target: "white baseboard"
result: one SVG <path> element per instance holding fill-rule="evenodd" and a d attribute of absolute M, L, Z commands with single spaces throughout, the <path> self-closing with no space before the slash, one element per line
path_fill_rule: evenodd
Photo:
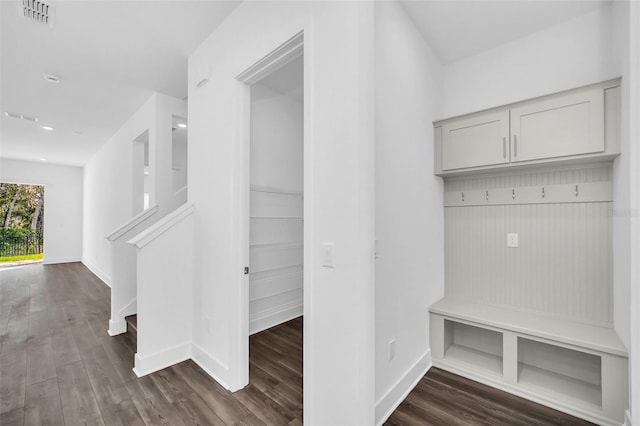
<path fill-rule="evenodd" d="M 108 335 L 113 336 L 125 333 L 127 330 L 127 326 L 126 321 L 117 321 L 109 320 L 109 324 Z"/>
<path fill-rule="evenodd" d="M 262 314 L 256 318 L 250 319 L 249 326 L 249 334 L 251 335 L 267 329 L 303 315 L 303 303 L 295 301 L 293 305 L 289 304 L 282 306 L 280 306 L 273 310 L 271 310 Z"/>
<path fill-rule="evenodd" d="M 633 426 L 633 423 L 631 418 L 631 414 L 630 410 L 626 410 L 625 413 L 625 421 L 624 426 Z"/>
<path fill-rule="evenodd" d="M 126 317 L 132 315 L 137 314 L 137 297 L 134 297 L 131 301 L 127 303 L 127 305 L 122 308 L 119 313 L 119 316 L 124 319 Z"/>
<path fill-rule="evenodd" d="M 217 382 L 227 390 L 231 390 L 228 379 L 230 372 L 228 366 L 218 360 L 197 344 L 193 343 L 192 346 L 192 354 L 191 359 L 210 376 Z"/>
<path fill-rule="evenodd" d="M 191 342 L 186 342 L 165 350 L 149 355 L 142 356 L 138 353 L 135 354 L 135 366 L 133 370 L 137 377 L 141 377 L 179 363 L 191 358 L 191 350 L 192 346 Z"/>
<path fill-rule="evenodd" d="M 53 258 L 47 257 L 45 253 L 45 255 L 43 259 L 43 264 L 47 265 L 52 264 L 72 263 L 77 262 L 81 262 L 82 260 L 81 258 L 75 257 L 71 257 Z"/>
<path fill-rule="evenodd" d="M 405 399 L 432 366 L 431 353 L 430 348 L 407 371 L 376 403 L 375 412 L 376 425 L 382 425 L 396 409 Z"/>
<path fill-rule="evenodd" d="M 451 363 L 444 360 L 436 360 L 433 365 L 436 367 L 481 383 L 548 407 L 602 426 L 620 426 L 619 421 L 613 420 L 605 417 L 581 406 L 566 403 L 561 399 L 553 397 L 544 392 L 535 391 L 531 389 L 524 389 L 517 385 L 506 383 L 503 379 L 498 379 L 490 374 L 482 374 L 472 367 L 468 368 L 460 364 Z"/>
<path fill-rule="evenodd" d="M 111 287 L 111 277 L 89 261 L 85 259 L 82 259 L 81 262 L 83 264 L 95 275 L 104 282 L 107 286 Z"/>

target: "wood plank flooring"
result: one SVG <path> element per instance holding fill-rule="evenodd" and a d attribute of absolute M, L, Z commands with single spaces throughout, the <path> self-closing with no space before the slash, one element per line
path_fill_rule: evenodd
<path fill-rule="evenodd" d="M 79 263 L 60 265 L 36 265 L 0 270 L 0 425 L 289 425 L 302 425 L 302 318 L 251 336 L 250 385 L 237 393 L 230 393 L 205 374 L 195 363 L 188 361 L 139 379 L 132 373 L 135 343 L 128 334 L 111 337 L 107 334 L 110 304 L 110 289 Z"/>
<path fill-rule="evenodd" d="M 593 424 L 502 391 L 478 383 L 434 367 L 422 379 L 401 405 L 396 410 L 384 425 L 390 426 L 403 425 L 498 425 L 521 426 L 544 425 L 568 425 L 583 426 Z"/>
<path fill-rule="evenodd" d="M 128 334 L 109 337 L 106 331 L 109 315 L 110 289 L 80 263 L 58 265 L 35 265 L 0 271 L 0 425 L 302 425 L 302 318 L 297 319 L 252 336 L 250 340 L 250 385 L 236 393 L 227 392 L 193 362 L 187 361 L 139 379 L 132 372 L 135 343 Z M 582 425 L 587 423 L 533 403 L 433 368 L 385 424 L 392 425 Z"/>

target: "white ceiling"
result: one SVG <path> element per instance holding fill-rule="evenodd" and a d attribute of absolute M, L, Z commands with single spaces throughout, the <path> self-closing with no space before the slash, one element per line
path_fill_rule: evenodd
<path fill-rule="evenodd" d="M 442 63 L 446 64 L 478 53 L 533 33 L 594 10 L 609 2 L 611 0 L 400 0 L 403 6 L 431 46 Z"/>
<path fill-rule="evenodd" d="M 56 128 L 49 133 L 33 123 L 2 116 L 0 123 L 0 156 L 35 161 L 45 157 L 51 163 L 83 165 L 155 91 L 179 98 L 187 96 L 187 57 L 231 12 L 242 0 L 197 0 L 85 1 L 52 0 L 56 7 L 55 28 L 29 22 L 17 15 L 17 0 L 1 0 L 0 38 L 1 62 L 0 108 L 2 113 L 8 111 L 38 117 L 40 123 Z M 441 60 L 445 64 L 524 36 L 596 9 L 611 0 L 438 0 L 401 0 L 402 4 Z M 60 76 L 60 83 L 55 85 L 43 81 L 43 72 Z M 292 82 L 281 74 L 268 83 L 276 86 Z"/>
<path fill-rule="evenodd" d="M 16 0 L 2 0 L 1 5 L 1 108 L 0 157 L 34 160 L 44 158 L 53 163 L 83 165 L 155 91 L 181 99 L 187 96 L 187 57 L 232 11 L 241 1 L 180 1 L 52 1 L 56 8 L 54 29 L 18 17 Z M 55 131 L 45 131 L 34 123 L 6 117 L 5 110 L 39 118 L 39 124 L 54 126 Z M 42 77 L 43 72 L 61 77 L 58 84 L 47 83 Z"/>

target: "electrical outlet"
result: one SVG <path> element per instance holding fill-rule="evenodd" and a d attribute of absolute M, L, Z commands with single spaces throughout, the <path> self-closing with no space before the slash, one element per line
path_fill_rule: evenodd
<path fill-rule="evenodd" d="M 391 339 L 393 340 L 389 341 L 389 361 L 393 360 L 395 357 L 395 351 L 396 341 L 395 339 Z"/>
<path fill-rule="evenodd" d="M 507 236 L 507 247 L 515 248 L 519 247 L 518 236 L 518 234 L 516 233 L 508 233 Z"/>

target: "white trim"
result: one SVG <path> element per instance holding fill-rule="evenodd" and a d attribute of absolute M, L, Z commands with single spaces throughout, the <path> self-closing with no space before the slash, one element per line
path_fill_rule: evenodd
<path fill-rule="evenodd" d="M 135 297 L 127 303 L 122 309 L 120 309 L 117 315 L 117 319 L 112 317 L 109 321 L 109 328 L 108 332 L 110 336 L 114 336 L 126 332 L 127 328 L 125 317 L 132 315 L 137 313 L 137 297 Z"/>
<path fill-rule="evenodd" d="M 152 207 L 135 216 L 113 231 L 105 238 L 112 242 L 118 239 L 134 228 L 139 224 L 145 221 L 150 217 L 154 215 L 158 210 L 158 206 L 156 205 Z"/>
<path fill-rule="evenodd" d="M 260 185 L 250 184 L 250 191 L 255 192 L 271 193 L 276 194 L 284 195 L 297 196 L 302 197 L 304 192 L 287 189 L 268 186 L 264 186 Z"/>
<path fill-rule="evenodd" d="M 444 207 L 454 207 L 496 205 L 546 204 L 561 203 L 613 202 L 613 190 L 611 181 L 603 181 L 601 182 L 588 182 L 573 184 L 561 184 L 506 188 L 496 188 L 479 190 L 457 191 L 448 191 L 444 193 Z"/>
<path fill-rule="evenodd" d="M 139 250 L 154 240 L 168 230 L 179 223 L 188 216 L 194 212 L 194 204 L 185 204 L 178 208 L 128 241 L 129 244 L 135 245 Z"/>
<path fill-rule="evenodd" d="M 124 307 L 120 309 L 119 314 L 118 312 L 119 317 L 123 319 L 128 316 L 133 315 L 137 313 L 137 296 L 136 296 L 127 303 Z"/>
<path fill-rule="evenodd" d="M 250 86 L 264 77 L 303 55 L 304 51 L 305 29 L 296 26 L 295 32 L 290 32 L 286 40 L 258 58 L 236 77 L 237 84 L 234 120 L 234 163 L 236 171 L 233 177 L 234 190 L 233 204 L 235 221 L 232 226 L 235 234 L 234 245 L 230 248 L 237 256 L 236 268 L 239 272 L 250 263 L 250 214 L 249 201 L 252 188 L 250 181 L 250 145 L 251 103 Z M 249 306 L 249 275 L 238 275 L 237 290 L 237 314 L 232 320 L 230 329 L 231 334 L 230 363 L 231 382 L 234 389 L 241 389 L 249 383 L 249 341 L 250 329 Z M 309 102 L 305 88 L 304 114 L 304 128 L 308 126 L 308 112 Z M 308 151 L 308 135 L 305 129 L 303 153 Z M 303 178 L 306 186 L 311 171 L 306 169 L 306 160 Z M 279 189 L 253 186 L 254 190 L 267 189 L 282 193 Z M 309 86 L 305 74 L 304 87 Z M 302 68 L 307 69 L 307 60 Z M 304 223 L 305 229 L 311 225 Z"/>
<path fill-rule="evenodd" d="M 520 397 L 554 409 L 594 423 L 599 425 L 608 426 L 621 426 L 617 422 L 605 417 L 597 415 L 592 412 L 577 406 L 563 403 L 562 400 L 546 395 L 542 392 L 538 392 L 528 388 L 525 392 L 518 386 L 509 384 L 503 381 L 502 378 L 493 377 L 488 374 L 483 374 L 472 368 L 468 369 L 463 366 L 453 364 L 443 360 L 434 360 L 433 366 L 467 378 L 474 381 L 499 389 Z"/>
<path fill-rule="evenodd" d="M 624 418 L 625 420 L 623 425 L 626 426 L 633 426 L 633 422 L 632 422 L 630 410 L 627 410 L 626 409 Z"/>
<path fill-rule="evenodd" d="M 82 262 L 82 258 L 80 257 L 69 257 L 55 258 L 51 258 L 47 257 L 45 252 L 45 254 L 42 263 L 44 264 L 42 265 L 56 264 L 69 263 Z"/>
<path fill-rule="evenodd" d="M 112 278 L 95 265 L 93 264 L 85 258 L 81 259 L 81 263 L 95 275 L 104 282 L 107 286 L 111 288 Z"/>
<path fill-rule="evenodd" d="M 376 425 L 380 426 L 386 421 L 397 408 L 406 398 L 432 366 L 431 351 L 429 348 L 386 393 L 376 401 L 375 411 Z"/>
<path fill-rule="evenodd" d="M 229 385 L 229 381 L 224 379 L 230 375 L 230 371 L 227 365 L 221 362 L 196 343 L 192 343 L 192 352 L 191 359 L 210 376 L 226 389 L 231 391 L 240 390 L 238 389 L 234 389 Z"/>
<path fill-rule="evenodd" d="M 109 320 L 109 327 L 108 332 L 109 336 L 114 336 L 125 333 L 127 330 L 127 326 L 126 321 L 117 321 Z"/>
<path fill-rule="evenodd" d="M 192 348 L 192 342 L 186 342 L 155 353 L 147 356 L 140 356 L 137 352 L 135 355 L 135 366 L 133 370 L 137 377 L 141 377 L 152 373 L 176 364 L 182 362 L 191 358 Z"/>
<path fill-rule="evenodd" d="M 303 315 L 303 305 L 302 301 L 294 301 L 294 302 L 280 306 L 278 306 L 268 311 L 260 313 L 261 314 L 255 318 L 249 320 L 249 334 L 251 335 L 299 317 Z"/>
<path fill-rule="evenodd" d="M 238 75 L 236 79 L 248 85 L 254 84 L 267 75 L 281 68 L 302 55 L 304 42 L 303 31 L 300 31 L 273 51 L 243 72 Z"/>

